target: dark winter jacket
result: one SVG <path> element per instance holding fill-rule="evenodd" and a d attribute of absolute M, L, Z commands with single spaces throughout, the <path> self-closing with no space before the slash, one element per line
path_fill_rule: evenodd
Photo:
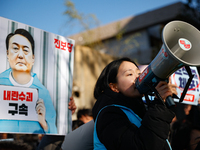
<path fill-rule="evenodd" d="M 169 149 L 166 139 L 167 139 L 170 127 L 170 123 L 174 116 L 174 113 L 170 110 L 166 108 L 163 104 L 156 100 L 150 104 L 147 112 L 142 99 L 134 99 L 126 97 L 120 93 L 116 93 L 109 89 L 106 89 L 99 97 L 93 108 L 93 116 L 95 120 L 98 113 L 103 107 L 108 105 L 115 104 L 124 106 L 129 108 L 133 110 L 142 120 L 141 124 L 142 124 L 139 128 L 130 122 L 126 115 L 120 108 L 112 106 L 107 107 L 101 111 L 98 117 L 97 122 L 97 134 L 99 139 L 104 145 L 108 150 L 127 150 L 131 149 L 138 150 L 165 150 Z"/>

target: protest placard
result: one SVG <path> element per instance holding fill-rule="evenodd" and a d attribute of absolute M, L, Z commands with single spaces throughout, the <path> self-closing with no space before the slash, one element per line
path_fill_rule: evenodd
<path fill-rule="evenodd" d="M 73 73 L 74 51 L 75 41 L 71 39 L 61 36 L 15 21 L 0 17 L 0 64 L 1 62 L 0 71 L 0 109 L 0 132 L 7 133 L 24 133 L 47 134 L 53 134 L 64 135 L 70 131 L 71 131 L 71 113 L 68 109 L 68 104 L 72 89 Z"/>
<path fill-rule="evenodd" d="M 199 79 L 199 75 L 196 67 L 190 67 L 192 74 L 194 74 L 194 76 L 191 82 L 187 92 L 182 103 L 194 105 L 197 105 L 198 103 L 200 89 L 199 85 L 200 83 Z M 182 94 L 186 84 L 189 78 L 189 76 L 185 68 L 186 67 L 183 67 L 173 73 L 171 76 L 171 79 L 172 83 L 178 86 L 177 90 L 178 94 L 177 96 L 180 98 Z M 175 102 L 179 102 L 179 99 L 174 99 Z"/>

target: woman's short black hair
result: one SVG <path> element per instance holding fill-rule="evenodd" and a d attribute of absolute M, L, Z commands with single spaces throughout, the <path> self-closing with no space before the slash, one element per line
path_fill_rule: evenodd
<path fill-rule="evenodd" d="M 9 41 L 11 37 L 17 34 L 21 35 L 27 38 L 31 44 L 33 56 L 34 54 L 34 49 L 35 45 L 34 44 L 34 40 L 32 36 L 27 30 L 23 29 L 19 29 L 15 30 L 15 31 L 16 32 L 8 34 L 6 38 L 6 48 L 8 51 L 9 45 Z"/>
<path fill-rule="evenodd" d="M 118 70 L 122 62 L 125 61 L 131 62 L 137 66 L 138 67 L 136 63 L 132 60 L 130 58 L 124 57 L 113 61 L 106 66 L 101 73 L 98 79 L 97 80 L 94 90 L 94 96 L 97 100 L 97 97 L 107 88 L 109 88 L 109 83 L 117 83 L 117 78 Z"/>

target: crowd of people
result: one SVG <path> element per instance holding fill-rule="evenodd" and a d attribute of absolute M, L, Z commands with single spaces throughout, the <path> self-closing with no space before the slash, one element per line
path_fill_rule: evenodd
<path fill-rule="evenodd" d="M 109 63 L 103 70 L 97 80 L 94 90 L 94 96 L 97 100 L 93 108 L 91 109 L 77 109 L 77 120 L 73 120 L 71 133 L 64 136 L 41 136 L 41 139 L 37 138 L 37 143 L 33 148 L 40 149 L 67 149 L 71 149 L 70 145 L 83 146 L 78 148 L 85 150 L 93 149 L 97 150 L 102 149 L 114 150 L 119 149 L 159 150 L 200 150 L 200 101 L 198 106 L 178 103 L 172 108 L 165 105 L 166 97 L 176 94 L 176 86 L 169 82 L 160 81 L 155 88 L 158 92 L 160 96 L 154 94 L 154 99 L 147 104 L 143 99 L 144 94 L 140 94 L 135 86 L 135 82 L 141 72 L 135 62 L 128 58 L 120 58 Z M 85 139 L 77 140 L 80 132 L 86 130 L 88 124 L 92 125 L 87 132 L 93 132 L 93 135 L 84 133 Z M 74 113 L 77 108 L 74 101 L 72 97 L 68 107 Z M 25 143 L 19 146 L 25 146 L 30 149 L 30 143 Z M 2 140 L 0 144 L 5 146 L 7 142 Z M 73 141 L 66 147 L 67 140 Z M 82 145 L 90 145 L 88 149 Z M 83 143 L 83 141 L 88 143 Z"/>

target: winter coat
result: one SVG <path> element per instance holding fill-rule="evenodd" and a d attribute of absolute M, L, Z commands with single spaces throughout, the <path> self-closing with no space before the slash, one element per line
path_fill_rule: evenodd
<path fill-rule="evenodd" d="M 109 150 L 122 150 L 126 149 L 127 150 L 131 149 L 140 150 L 170 150 L 169 146 L 166 140 L 168 136 L 170 128 L 170 121 L 174 118 L 175 114 L 156 99 L 150 104 L 147 111 L 141 98 L 129 98 L 119 93 L 114 92 L 110 89 L 106 89 L 98 98 L 93 108 L 93 116 L 95 121 L 98 112 L 105 106 L 114 104 L 124 106 L 129 108 L 142 119 L 139 129 L 135 124 L 131 123 L 126 115 L 119 107 L 111 106 L 107 107 L 101 111 L 99 115 L 97 120 L 96 127 L 97 135 L 101 143 Z"/>

